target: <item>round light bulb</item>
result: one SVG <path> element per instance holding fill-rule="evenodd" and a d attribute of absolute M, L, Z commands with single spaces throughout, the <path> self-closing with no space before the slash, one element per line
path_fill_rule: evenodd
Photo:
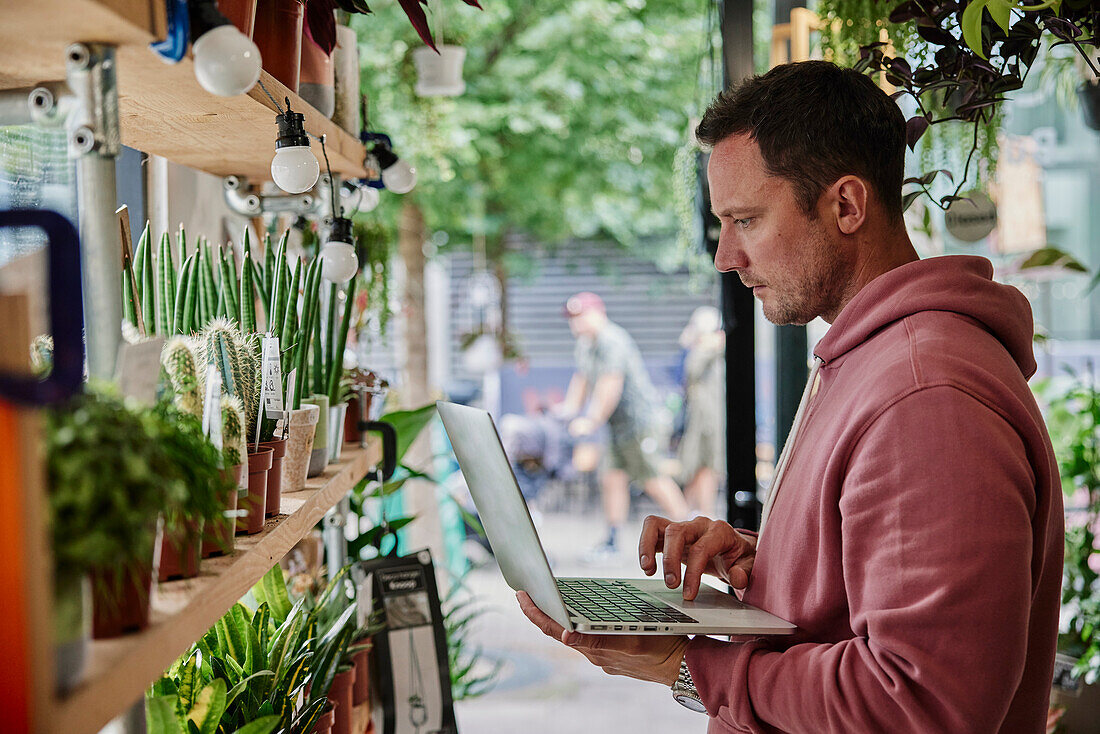
<path fill-rule="evenodd" d="M 398 159 L 392 164 L 383 170 L 381 175 L 383 183 L 388 190 L 398 194 L 405 194 L 412 190 L 416 183 L 416 170 L 403 159 Z"/>
<path fill-rule="evenodd" d="M 219 25 L 205 33 L 193 43 L 194 71 L 201 86 L 210 93 L 220 96 L 234 96 L 246 93 L 258 82 L 261 70 L 261 58 L 258 46 L 232 25 Z"/>
<path fill-rule="evenodd" d="M 271 164 L 271 171 L 272 179 L 279 188 L 291 194 L 299 194 L 311 189 L 317 182 L 320 170 L 318 161 L 309 146 L 289 146 L 277 149 Z"/>
<path fill-rule="evenodd" d="M 361 196 L 358 206 L 359 211 L 364 212 L 368 212 L 376 209 L 380 202 L 380 194 L 378 190 L 370 186 L 360 186 Z"/>
<path fill-rule="evenodd" d="M 327 280 L 334 283 L 344 283 L 354 277 L 358 269 L 358 260 L 353 246 L 349 243 L 338 241 L 328 241 L 322 249 L 322 276 Z"/>

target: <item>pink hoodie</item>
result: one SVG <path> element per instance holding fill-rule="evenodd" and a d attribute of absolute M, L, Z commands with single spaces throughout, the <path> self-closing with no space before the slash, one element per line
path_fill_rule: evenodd
<path fill-rule="evenodd" d="M 790 457 L 761 536 L 745 600 L 799 625 L 793 637 L 727 642 L 700 636 L 691 641 L 686 658 L 715 732 L 1044 732 L 1056 640 L 1063 551 L 1063 514 L 1058 471 L 1044 423 L 1026 381 L 1035 372 L 1030 305 L 1016 289 L 992 282 L 992 265 L 983 258 L 954 256 L 908 263 L 876 278 L 854 297 L 815 349 L 818 389 L 808 390 L 801 425 L 792 430 Z"/>

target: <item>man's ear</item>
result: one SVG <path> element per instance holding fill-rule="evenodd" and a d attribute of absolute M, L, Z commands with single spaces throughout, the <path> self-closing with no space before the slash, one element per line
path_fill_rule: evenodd
<path fill-rule="evenodd" d="M 846 235 L 851 235 L 857 232 L 866 221 L 870 202 L 870 191 L 867 183 L 862 179 L 856 176 L 848 175 L 837 180 L 829 189 L 830 213 L 834 219 L 840 232 Z"/>

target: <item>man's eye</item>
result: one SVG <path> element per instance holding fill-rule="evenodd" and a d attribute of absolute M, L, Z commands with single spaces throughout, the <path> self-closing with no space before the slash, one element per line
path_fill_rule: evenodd
<path fill-rule="evenodd" d="M 754 218 L 743 218 L 741 219 L 733 219 L 734 224 L 738 226 L 743 229 L 747 229 Z"/>

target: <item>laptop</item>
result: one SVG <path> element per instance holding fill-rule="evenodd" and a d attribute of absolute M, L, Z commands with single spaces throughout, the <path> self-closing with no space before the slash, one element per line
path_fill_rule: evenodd
<path fill-rule="evenodd" d="M 735 597 L 702 583 L 695 601 L 685 601 L 680 590 L 667 588 L 662 579 L 554 578 L 524 499 L 490 414 L 483 410 L 441 401 L 436 404 L 504 578 L 514 591 L 525 590 L 540 609 L 568 630 L 602 634 L 791 634 L 796 626 L 740 601 Z"/>

